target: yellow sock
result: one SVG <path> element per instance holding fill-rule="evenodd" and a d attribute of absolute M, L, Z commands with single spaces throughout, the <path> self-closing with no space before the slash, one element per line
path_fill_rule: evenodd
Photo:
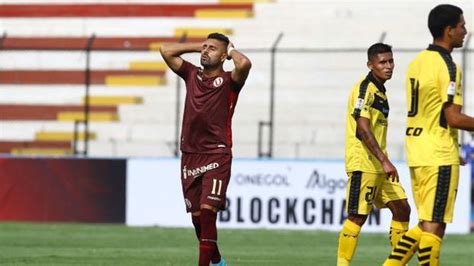
<path fill-rule="evenodd" d="M 339 236 L 338 251 L 338 255 L 337 266 L 345 266 L 349 265 L 350 261 L 351 261 L 355 251 L 357 244 L 358 236 L 360 232 L 361 228 L 360 226 L 356 224 L 349 220 L 346 220 L 341 231 Z"/>
<path fill-rule="evenodd" d="M 420 227 L 417 225 L 411 229 L 404 234 L 399 240 L 392 252 L 383 265 L 386 266 L 397 266 L 406 265 L 413 255 L 417 249 L 423 232 Z"/>
<path fill-rule="evenodd" d="M 423 232 L 422 235 L 419 246 L 418 255 L 419 264 L 422 265 L 438 266 L 439 264 L 440 249 L 442 241 L 442 239 L 436 235 L 427 232 Z"/>
<path fill-rule="evenodd" d="M 392 250 L 395 247 L 399 240 L 402 235 L 408 231 L 409 222 L 403 222 L 392 220 L 390 228 L 390 238 Z"/>

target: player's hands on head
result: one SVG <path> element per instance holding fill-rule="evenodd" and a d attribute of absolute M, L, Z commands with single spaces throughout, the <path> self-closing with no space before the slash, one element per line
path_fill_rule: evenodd
<path fill-rule="evenodd" d="M 233 49 L 235 49 L 234 44 L 231 42 L 230 41 L 227 47 L 227 59 L 230 60 L 233 58 L 231 57 L 230 54 Z"/>

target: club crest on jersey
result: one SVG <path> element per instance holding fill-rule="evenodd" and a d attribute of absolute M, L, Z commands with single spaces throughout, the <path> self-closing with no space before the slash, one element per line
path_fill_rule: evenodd
<path fill-rule="evenodd" d="M 221 77 L 217 77 L 213 82 L 213 86 L 217 88 L 217 87 L 221 86 L 223 82 L 223 78 Z"/>

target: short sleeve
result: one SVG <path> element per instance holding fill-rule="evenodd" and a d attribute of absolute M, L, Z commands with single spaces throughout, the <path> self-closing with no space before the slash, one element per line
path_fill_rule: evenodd
<path fill-rule="evenodd" d="M 186 80 L 194 70 L 195 68 L 196 70 L 196 66 L 195 66 L 187 61 L 185 60 L 183 60 L 183 62 L 179 69 L 175 73 L 181 77 L 182 79 Z"/>
<path fill-rule="evenodd" d="M 229 76 L 230 84 L 231 88 L 236 92 L 239 93 L 245 84 L 245 81 L 243 84 L 239 84 L 233 80 L 231 76 L 231 72 L 227 72 Z"/>
<path fill-rule="evenodd" d="M 463 105 L 462 86 L 462 76 L 461 69 L 455 64 L 451 61 L 445 60 L 445 64 L 441 68 L 438 76 L 438 80 L 439 84 L 438 83 L 439 94 L 443 103 L 450 102 L 459 105 Z"/>
<path fill-rule="evenodd" d="M 456 87 L 455 94 L 453 98 L 453 103 L 462 106 L 463 104 L 463 96 L 462 77 L 462 72 L 460 68 L 458 67 L 459 70 L 458 71 L 456 79 Z"/>
<path fill-rule="evenodd" d="M 374 99 L 374 95 L 372 91 L 370 90 L 368 82 L 363 81 L 360 86 L 359 89 L 357 98 L 353 98 L 354 102 L 352 103 L 354 107 L 352 112 L 352 116 L 356 119 L 360 117 L 364 117 L 370 119 L 371 117 L 370 109 Z"/>

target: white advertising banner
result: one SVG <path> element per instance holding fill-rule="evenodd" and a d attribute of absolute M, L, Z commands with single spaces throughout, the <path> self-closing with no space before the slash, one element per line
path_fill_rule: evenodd
<path fill-rule="evenodd" d="M 219 213 L 219 228 L 257 228 L 280 229 L 313 229 L 339 231 L 346 216 L 344 208 L 347 177 L 344 168 L 344 161 L 306 160 L 252 160 L 234 159 L 232 167 L 232 177 L 227 193 L 227 210 Z M 185 213 L 185 207 L 180 184 L 180 162 L 175 159 L 129 159 L 127 167 L 127 208 L 126 220 L 128 225 L 137 226 L 192 226 L 189 215 Z M 469 233 L 470 209 L 470 167 L 461 167 L 461 173 L 454 218 L 454 223 L 448 226 L 447 233 Z M 390 226 L 391 214 L 387 209 L 373 211 L 362 230 L 374 232 L 386 232 Z M 416 208 L 412 199 L 408 168 L 404 162 L 395 163 L 401 177 L 401 181 L 407 193 L 412 210 L 411 225 L 417 224 Z"/>

